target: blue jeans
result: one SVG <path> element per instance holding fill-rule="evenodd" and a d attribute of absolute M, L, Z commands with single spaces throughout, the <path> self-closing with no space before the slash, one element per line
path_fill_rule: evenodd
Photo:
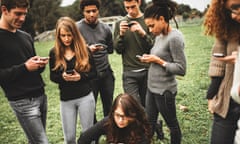
<path fill-rule="evenodd" d="M 9 103 L 13 110 L 16 116 L 26 135 L 30 144 L 48 144 L 48 141 L 45 130 L 46 125 L 47 105 L 47 99 L 46 95 L 42 95 L 42 96 L 31 98 L 27 98 L 15 101 L 9 101 Z"/>
<path fill-rule="evenodd" d="M 233 144 L 236 130 L 237 130 L 237 122 L 240 117 L 240 105 L 235 102 L 231 99 L 230 100 L 229 109 L 226 118 L 223 118 L 216 114 L 214 114 L 214 118 L 212 127 L 211 138 L 211 144 Z"/>
<path fill-rule="evenodd" d="M 173 94 L 169 91 L 165 91 L 163 94 L 163 95 L 153 93 L 148 90 L 147 89 L 146 102 L 146 110 L 149 120 L 150 123 L 152 127 L 152 135 L 154 134 L 156 122 L 158 117 L 159 112 L 160 112 L 167 125 L 170 130 L 171 142 L 171 144 L 180 144 L 181 142 L 181 138 L 182 136 L 180 127 L 177 118 L 176 113 L 176 109 L 175 100 L 176 94 L 177 93 Z"/>
<path fill-rule="evenodd" d="M 144 70 L 139 72 L 125 71 L 123 73 L 123 84 L 124 92 L 129 94 L 130 95 L 134 97 L 145 107 L 146 92 L 147 88 L 147 77 L 148 71 L 146 70 Z"/>
<path fill-rule="evenodd" d="M 95 102 L 94 97 L 92 92 L 89 93 L 89 94 L 83 97 L 77 99 L 65 101 L 61 101 L 60 106 L 61 111 L 62 125 L 64 134 L 64 138 L 65 144 L 76 144 L 76 130 L 77 120 L 77 116 L 79 113 L 81 125 L 82 127 L 82 131 L 84 131 L 93 126 L 94 117 L 95 107 Z"/>

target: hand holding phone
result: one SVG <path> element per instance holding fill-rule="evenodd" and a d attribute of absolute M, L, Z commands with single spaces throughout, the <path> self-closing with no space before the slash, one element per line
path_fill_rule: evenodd
<path fill-rule="evenodd" d="M 129 28 L 135 24 L 134 22 L 130 21 L 128 24 L 128 26 Z"/>
<path fill-rule="evenodd" d="M 66 70 L 66 73 L 69 74 L 73 75 L 74 74 L 74 70 L 72 69 L 70 70 Z"/>
<path fill-rule="evenodd" d="M 101 43 L 98 43 L 94 44 L 94 46 L 99 48 L 102 49 L 107 48 L 107 45 Z"/>
<path fill-rule="evenodd" d="M 39 68 L 44 67 L 48 62 L 49 57 L 40 57 L 38 56 L 35 60 L 36 63 L 39 64 Z"/>
<path fill-rule="evenodd" d="M 136 55 L 137 58 L 142 58 L 142 56 L 140 55 Z"/>
<path fill-rule="evenodd" d="M 49 57 L 40 57 L 40 61 L 45 61 L 49 59 Z"/>

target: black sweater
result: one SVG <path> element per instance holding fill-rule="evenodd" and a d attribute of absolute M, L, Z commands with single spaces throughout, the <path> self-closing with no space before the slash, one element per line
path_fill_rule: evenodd
<path fill-rule="evenodd" d="M 78 144 L 89 144 L 93 141 L 98 139 L 100 136 L 105 135 L 108 133 L 109 133 L 111 132 L 107 130 L 105 125 L 109 118 L 108 116 L 99 121 L 91 127 L 82 133 L 81 134 L 79 139 L 78 140 Z M 143 131 L 140 131 L 140 133 L 142 133 L 141 139 L 142 137 L 141 141 L 135 143 L 138 144 L 150 144 L 150 140 L 149 142 L 145 136 Z M 127 135 L 129 134 L 129 130 L 127 130 L 125 134 Z M 122 128 L 123 132 L 124 131 L 123 129 L 125 128 Z"/>
<path fill-rule="evenodd" d="M 79 72 L 81 77 L 82 78 L 78 81 L 77 82 L 73 81 L 65 81 L 62 76 L 63 71 L 64 73 L 63 69 L 52 70 L 55 66 L 55 60 L 56 62 L 55 55 L 53 48 L 50 52 L 49 56 L 50 58 L 49 64 L 50 68 L 50 78 L 51 80 L 59 85 L 60 93 L 60 99 L 63 101 L 71 100 L 85 96 L 91 92 L 92 90 L 91 86 L 90 85 L 90 80 L 96 77 L 97 75 L 96 69 L 94 63 L 92 56 L 90 54 L 89 60 L 91 67 L 90 71 L 88 72 Z M 75 55 L 71 60 L 66 60 L 67 66 L 67 70 L 74 69 L 76 59 Z"/>
<path fill-rule="evenodd" d="M 0 56 L 0 85 L 3 89 L 7 98 L 12 101 L 30 97 L 36 97 L 42 95 L 44 92 L 44 83 L 42 79 L 40 73 L 45 69 L 41 69 L 37 71 L 31 72 L 28 71 L 24 63 L 30 58 L 36 55 L 34 48 L 33 41 L 30 35 L 22 31 L 18 30 L 14 33 L 0 28 L 0 51 L 1 49 Z"/>

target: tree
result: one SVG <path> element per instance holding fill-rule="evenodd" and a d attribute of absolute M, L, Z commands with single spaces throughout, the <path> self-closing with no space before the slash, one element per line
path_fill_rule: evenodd
<path fill-rule="evenodd" d="M 101 8 L 100 13 L 100 15 L 103 17 L 109 16 L 124 15 L 126 14 L 122 1 L 123 0 L 111 0 L 113 1 L 106 0 L 102 0 L 101 3 L 102 10 Z"/>
<path fill-rule="evenodd" d="M 31 7 L 25 23 L 22 29 L 28 32 L 33 36 L 35 36 L 35 33 L 41 33 L 47 30 L 51 30 L 55 28 L 55 26 L 57 19 L 62 16 L 68 16 L 72 18 L 76 21 L 80 20 L 83 16 L 81 11 L 80 10 L 79 6 L 80 0 L 75 0 L 75 1 L 72 5 L 65 7 L 60 7 L 61 1 L 63 0 L 30 0 L 30 3 Z M 113 16 L 125 16 L 126 12 L 123 4 L 123 0 L 101 0 L 100 16 L 102 17 Z M 184 19 L 186 19 L 192 16 L 193 14 L 197 16 L 202 16 L 202 13 L 195 9 L 192 10 L 189 5 L 179 4 L 177 12 L 178 15 L 182 15 Z M 146 1 L 142 0 L 141 8 L 142 12 L 143 12 L 146 6 Z"/>
<path fill-rule="evenodd" d="M 191 11 L 191 9 L 189 5 L 181 4 L 179 4 L 178 7 L 177 14 L 182 15 L 185 13 L 186 15 L 186 13 L 190 13 Z"/>
<path fill-rule="evenodd" d="M 43 32 L 47 30 L 53 29 L 55 26 L 57 19 L 61 16 L 59 12 L 59 8 L 61 1 L 62 0 L 31 0 L 31 7 L 29 10 L 29 16 L 31 20 L 32 18 L 34 30 L 39 33 Z"/>
<path fill-rule="evenodd" d="M 64 7 L 61 7 L 60 15 L 61 14 L 63 16 L 68 16 L 75 20 L 76 21 L 80 20 L 82 17 L 80 10 L 79 4 L 80 2 L 80 0 L 76 0 L 72 5 Z"/>

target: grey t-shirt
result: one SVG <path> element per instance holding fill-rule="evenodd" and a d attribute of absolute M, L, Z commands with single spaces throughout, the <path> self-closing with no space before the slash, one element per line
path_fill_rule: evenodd
<path fill-rule="evenodd" d="M 101 43 L 107 46 L 107 47 L 102 50 L 92 53 L 95 63 L 96 68 L 98 72 L 104 71 L 105 70 L 110 67 L 109 59 L 108 58 L 108 54 L 114 53 L 113 52 L 113 42 L 112 33 L 110 27 L 106 24 L 105 24 L 100 21 L 97 23 L 96 27 L 93 28 L 84 21 L 84 19 L 81 20 L 81 21 L 77 23 L 78 28 L 81 34 L 82 34 L 88 45 L 94 44 Z"/>

